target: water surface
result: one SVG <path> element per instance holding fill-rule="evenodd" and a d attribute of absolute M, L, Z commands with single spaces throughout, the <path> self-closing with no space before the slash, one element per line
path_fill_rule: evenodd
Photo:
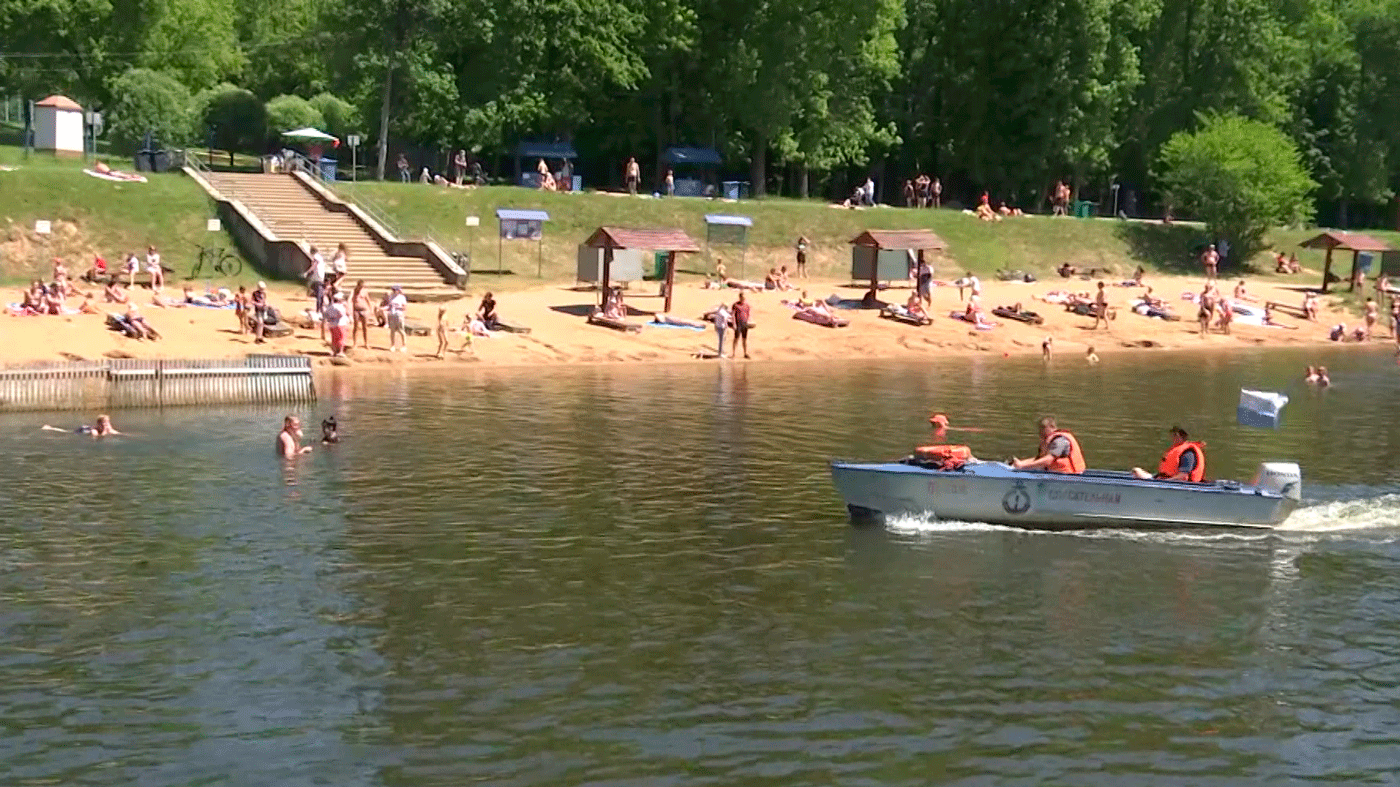
<path fill-rule="evenodd" d="M 621 367 L 335 377 L 304 421 L 336 413 L 347 441 L 284 470 L 271 454 L 280 411 L 262 408 L 117 413 L 116 423 L 134 436 L 102 442 L 34 431 L 50 415 L 0 418 L 5 518 L 0 528 L 0 785 L 813 785 L 1219 784 L 1390 783 L 1400 740 L 1400 581 L 1397 368 L 1388 355 L 1299 353 L 1112 356 L 1102 364 L 990 358 L 908 363 Z M 907 518 L 878 531 L 850 529 L 825 472 L 829 457 L 892 458 L 926 437 L 924 419 L 932 408 L 986 431 L 963 436 L 985 458 L 1033 451 L 1035 417 L 1050 412 L 1078 433 L 1093 466 L 1155 464 L 1168 425 L 1181 422 L 1208 441 L 1212 476 L 1247 478 L 1262 459 L 1294 458 L 1303 463 L 1308 504 L 1281 534 L 1045 534 Z M 1241 385 L 1289 392 L 1285 428 L 1273 432 L 1233 425 Z M 1299 384 L 1302 366 L 1320 358 L 1332 369 L 1336 387 L 1319 393 Z"/>

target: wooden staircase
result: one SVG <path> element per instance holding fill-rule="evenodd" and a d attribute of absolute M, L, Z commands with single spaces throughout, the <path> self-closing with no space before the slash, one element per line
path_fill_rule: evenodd
<path fill-rule="evenodd" d="M 459 297 L 463 294 L 438 267 L 423 257 L 390 253 L 389 244 L 376 235 L 357 217 L 344 209 L 336 210 L 298 178 L 287 174 L 205 172 L 202 176 L 227 198 L 237 200 L 280 240 L 306 243 L 317 248 L 329 264 L 338 244 L 345 244 L 348 254 L 348 281 L 364 280 L 370 291 L 384 291 L 395 285 L 401 286 L 411 300 L 437 300 Z"/>

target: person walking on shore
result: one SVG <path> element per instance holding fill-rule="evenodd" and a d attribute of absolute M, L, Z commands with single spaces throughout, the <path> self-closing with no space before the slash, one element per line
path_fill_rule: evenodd
<path fill-rule="evenodd" d="M 1207 280 L 1212 282 L 1216 280 L 1219 260 L 1220 256 L 1216 249 L 1216 245 L 1212 244 L 1202 253 L 1201 259 L 1205 272 Z"/>
<path fill-rule="evenodd" d="M 408 352 L 404 322 L 407 302 L 400 285 L 394 285 L 385 305 L 386 321 L 389 334 L 390 352 Z"/>
<path fill-rule="evenodd" d="M 634 196 L 637 194 L 638 187 L 640 180 L 640 169 L 639 165 L 634 157 L 629 157 L 625 166 L 625 181 L 628 192 Z"/>
<path fill-rule="evenodd" d="M 795 276 L 802 279 L 807 279 L 807 251 L 809 242 L 805 235 L 800 235 L 796 242 L 795 249 Z"/>
<path fill-rule="evenodd" d="M 747 301 L 744 293 L 740 292 L 732 310 L 734 321 L 734 334 L 732 351 L 733 355 L 737 357 L 741 341 L 743 346 L 743 358 L 750 359 L 747 341 L 751 320 L 751 306 Z"/>
<path fill-rule="evenodd" d="M 731 318 L 730 312 L 727 306 L 721 302 L 716 309 L 713 315 L 713 320 L 715 327 L 717 338 L 718 358 L 722 359 L 726 357 L 724 351 L 726 334 Z"/>

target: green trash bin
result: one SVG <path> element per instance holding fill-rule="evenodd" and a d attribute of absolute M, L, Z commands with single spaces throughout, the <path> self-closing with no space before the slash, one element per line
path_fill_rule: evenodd
<path fill-rule="evenodd" d="M 1079 218 L 1088 218 L 1092 217 L 1094 213 L 1095 203 L 1084 200 L 1079 200 L 1074 203 L 1074 215 Z"/>
<path fill-rule="evenodd" d="M 666 270 L 668 254 L 664 252 L 654 252 L 654 271 L 653 278 L 656 280 L 664 280 L 666 276 Z"/>

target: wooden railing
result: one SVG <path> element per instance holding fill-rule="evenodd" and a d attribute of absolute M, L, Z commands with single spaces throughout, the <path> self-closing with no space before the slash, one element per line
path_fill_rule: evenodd
<path fill-rule="evenodd" d="M 303 402 L 315 400 L 314 380 L 310 358 L 303 356 L 254 355 L 241 359 L 123 359 L 53 363 L 0 369 L 0 411 L 73 410 L 106 407 L 158 407 L 209 404 Z"/>

